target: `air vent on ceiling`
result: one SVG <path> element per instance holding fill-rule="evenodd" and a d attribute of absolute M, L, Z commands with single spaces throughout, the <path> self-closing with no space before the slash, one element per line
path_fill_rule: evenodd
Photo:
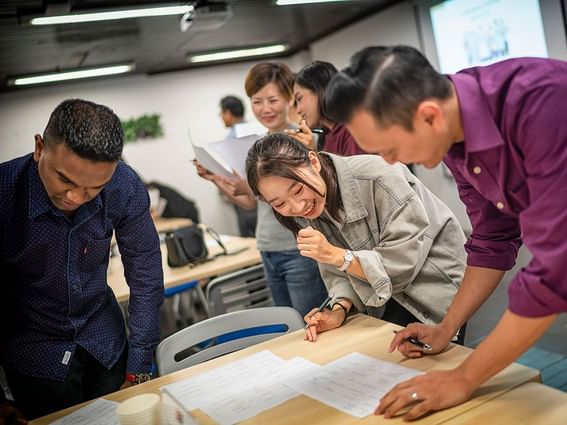
<path fill-rule="evenodd" d="M 192 31 L 205 31 L 218 29 L 223 25 L 231 18 L 233 14 L 231 6 L 226 2 L 214 2 L 206 1 L 204 2 L 197 2 L 194 7 L 194 9 L 184 14 L 180 21 L 180 25 L 181 31 L 186 31 L 190 29 Z"/>

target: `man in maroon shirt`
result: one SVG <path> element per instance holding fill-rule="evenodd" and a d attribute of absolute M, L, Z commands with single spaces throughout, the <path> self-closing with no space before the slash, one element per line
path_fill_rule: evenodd
<path fill-rule="evenodd" d="M 393 339 L 389 351 L 397 349 L 408 357 L 424 356 L 422 349 L 407 341 L 411 336 L 431 345 L 431 354 L 442 351 L 463 323 L 472 316 L 499 283 L 505 271 L 513 267 L 520 244 L 524 243 L 533 255 L 532 261 L 516 275 L 510 285 L 508 308 L 494 330 L 461 365 L 452 370 L 434 371 L 399 384 L 381 399 L 375 413 L 390 417 L 406 406 L 412 406 L 403 419 L 413 419 L 432 411 L 452 406 L 467 400 L 478 386 L 511 363 L 537 340 L 561 312 L 567 312 L 567 275 L 564 271 L 567 251 L 567 63 L 555 60 L 528 58 L 507 60 L 490 66 L 469 69 L 450 76 L 439 75 L 417 49 L 404 46 L 366 48 L 354 55 L 349 66 L 332 80 L 327 92 L 327 107 L 337 122 L 344 122 L 362 148 L 381 155 L 389 162 L 413 162 L 431 168 L 444 161 L 454 175 L 461 199 L 465 204 L 473 229 L 467 244 L 468 266 L 460 289 L 442 323 L 438 326 L 412 324 Z"/>

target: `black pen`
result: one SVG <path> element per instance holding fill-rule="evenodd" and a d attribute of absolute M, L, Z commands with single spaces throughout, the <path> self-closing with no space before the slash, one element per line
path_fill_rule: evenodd
<path fill-rule="evenodd" d="M 332 291 L 321 304 L 318 308 L 318 312 L 321 312 L 328 304 L 331 300 L 333 298 L 334 294 Z M 304 326 L 304 330 L 307 330 L 309 326 L 309 324 L 307 324 Z M 313 314 L 315 314 L 314 312 Z"/>
<path fill-rule="evenodd" d="M 421 341 L 416 338 L 412 337 L 408 337 L 410 338 L 405 338 L 406 341 L 410 342 L 410 343 L 419 347 L 425 350 L 429 351 L 433 350 L 432 349 L 431 345 L 428 344 Z M 396 334 L 399 332 L 396 330 L 392 331 Z"/>

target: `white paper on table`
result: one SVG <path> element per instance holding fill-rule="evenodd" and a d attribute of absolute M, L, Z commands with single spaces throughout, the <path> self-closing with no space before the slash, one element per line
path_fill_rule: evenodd
<path fill-rule="evenodd" d="M 359 353 L 352 353 L 318 368 L 311 368 L 304 373 L 295 375 L 294 379 L 286 380 L 286 385 L 310 397 L 356 417 L 362 418 L 371 414 L 378 405 L 378 400 L 390 389 L 398 383 L 422 373 L 419 371 L 376 359 Z"/>
<path fill-rule="evenodd" d="M 118 425 L 119 421 L 116 412 L 117 407 L 119 403 L 100 398 L 86 406 L 70 414 L 51 423 L 51 425 Z"/>
<path fill-rule="evenodd" d="M 162 389 L 187 410 L 200 409 L 220 424 L 232 424 L 249 418 L 283 403 L 299 394 L 282 383 L 289 374 L 288 362 L 280 358 L 269 351 L 265 350 L 219 367 L 194 377 L 165 386 Z"/>

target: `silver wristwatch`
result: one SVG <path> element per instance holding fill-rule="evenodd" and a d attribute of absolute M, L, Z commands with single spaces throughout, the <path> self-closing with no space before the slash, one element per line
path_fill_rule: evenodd
<path fill-rule="evenodd" d="M 352 251 L 348 250 L 346 250 L 344 254 L 344 259 L 343 264 L 339 267 L 336 268 L 340 271 L 346 271 L 350 265 L 354 258 Z"/>

